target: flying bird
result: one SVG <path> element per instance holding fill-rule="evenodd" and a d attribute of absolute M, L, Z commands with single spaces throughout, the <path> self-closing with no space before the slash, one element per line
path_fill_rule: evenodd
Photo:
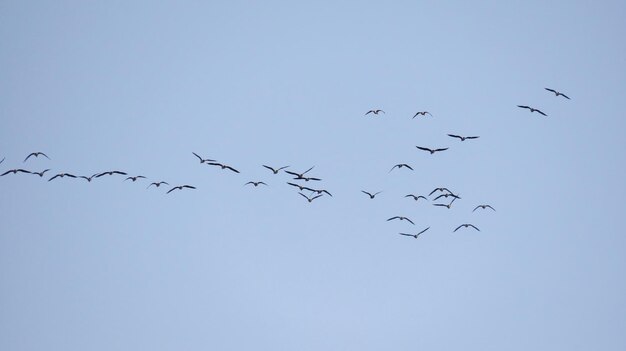
<path fill-rule="evenodd" d="M 86 176 L 79 176 L 79 178 L 81 178 L 85 179 L 89 182 L 91 182 L 94 177 L 98 175 L 98 173 L 97 173 L 95 174 L 94 174 L 88 177 Z"/>
<path fill-rule="evenodd" d="M 76 176 L 68 173 L 60 173 L 50 178 L 48 181 L 51 181 L 56 178 L 70 177 L 71 178 L 77 178 Z"/>
<path fill-rule="evenodd" d="M 261 165 L 264 167 L 272 171 L 274 175 L 275 174 L 276 174 L 281 170 L 288 168 L 290 166 L 284 166 L 276 169 L 270 166 L 265 165 Z"/>
<path fill-rule="evenodd" d="M 153 185 L 157 187 L 157 188 L 161 186 L 163 184 L 169 185 L 170 184 L 164 181 L 159 181 L 161 182 L 156 182 L 150 183 L 146 189 Z"/>
<path fill-rule="evenodd" d="M 533 112 L 537 112 L 542 115 L 544 116 L 548 116 L 545 113 L 538 109 L 533 108 L 525 105 L 516 105 L 520 108 L 522 108 L 530 110 L 531 114 Z"/>
<path fill-rule="evenodd" d="M 409 218 L 402 216 L 396 216 L 392 217 L 386 220 L 388 221 L 395 220 L 393 219 L 405 220 L 409 222 L 414 225 L 414 222 L 409 219 Z"/>
<path fill-rule="evenodd" d="M 261 181 L 253 182 L 255 181 L 250 181 L 246 183 L 245 182 L 244 186 L 250 184 L 251 184 L 255 187 L 259 186 L 260 184 L 268 186 L 267 185 L 267 184 Z"/>
<path fill-rule="evenodd" d="M 421 150 L 430 152 L 430 154 L 434 154 L 435 152 L 439 152 L 447 150 L 449 148 L 444 148 L 432 149 L 424 147 L 417 146 L 415 147 Z"/>
<path fill-rule="evenodd" d="M 189 185 L 179 185 L 181 186 L 176 186 L 170 189 L 166 194 L 168 194 L 173 191 L 176 190 L 181 190 L 185 188 L 194 189 L 196 189 L 196 187 Z"/>
<path fill-rule="evenodd" d="M 472 224 L 463 224 L 459 226 L 452 232 L 455 232 L 462 227 L 468 228 L 466 227 L 471 227 L 478 231 L 479 231 L 481 230 L 477 228 L 477 227 Z"/>
<path fill-rule="evenodd" d="M 401 235 L 414 237 L 416 240 L 418 237 L 418 236 L 427 231 L 430 227 L 427 227 L 427 228 L 423 230 L 416 234 L 398 233 Z"/>
<path fill-rule="evenodd" d="M 324 189 L 314 189 L 306 187 L 304 187 L 304 190 L 308 190 L 312 192 L 314 192 L 321 195 L 321 194 L 325 193 L 332 197 L 333 195 L 328 191 Z"/>
<path fill-rule="evenodd" d="M 476 139 L 480 137 L 478 136 L 462 136 L 450 134 L 447 135 L 454 138 L 457 138 L 461 140 L 461 141 L 465 141 L 467 139 Z"/>
<path fill-rule="evenodd" d="M 215 162 L 208 162 L 207 164 L 221 167 L 221 169 L 228 169 L 236 173 L 240 173 L 239 171 L 232 167 L 227 165 Z"/>
<path fill-rule="evenodd" d="M 299 176 L 292 179 L 297 180 L 303 180 L 308 182 L 309 181 L 321 181 L 322 179 L 314 177 L 311 177 Z"/>
<path fill-rule="evenodd" d="M 138 180 L 136 179 L 145 178 L 147 177 L 139 175 L 137 176 L 130 176 L 125 179 L 125 181 L 128 180 L 132 180 L 134 182 Z"/>
<path fill-rule="evenodd" d="M 199 160 L 201 164 L 202 163 L 215 162 L 217 160 L 209 159 L 204 159 L 200 156 L 194 152 L 191 153 L 196 156 Z"/>
<path fill-rule="evenodd" d="M 385 113 L 383 110 L 379 109 L 372 109 L 374 110 L 370 110 L 364 115 L 367 115 L 371 113 L 376 114 L 374 115 L 378 115 L 380 112 Z"/>
<path fill-rule="evenodd" d="M 426 116 L 427 113 L 428 115 L 432 116 L 432 114 L 427 111 L 421 111 L 419 112 L 418 112 L 414 115 L 412 119 L 413 119 L 419 115 Z"/>
<path fill-rule="evenodd" d="M 321 197 L 323 195 L 317 195 L 313 197 L 309 197 L 304 194 L 300 192 L 297 194 L 299 194 L 307 199 L 309 203 L 310 203 L 317 198 Z"/>
<path fill-rule="evenodd" d="M 543 88 L 546 90 L 551 92 L 555 94 L 556 97 L 560 96 L 559 95 L 564 97 L 568 99 L 571 99 L 566 95 L 553 89 L 547 88 Z"/>
<path fill-rule="evenodd" d="M 296 178 L 302 179 L 304 178 L 304 174 L 308 173 L 308 172 L 314 168 L 314 166 L 313 166 L 309 168 L 309 169 L 302 173 L 300 173 L 289 171 L 283 171 L 286 173 L 296 176 Z"/>
<path fill-rule="evenodd" d="M 453 203 L 458 197 L 454 197 L 450 203 L 446 205 L 447 204 L 433 204 L 434 206 L 445 207 L 449 209 L 450 209 Z"/>
<path fill-rule="evenodd" d="M 451 194 L 453 193 L 448 189 L 444 187 L 438 187 L 440 188 L 436 188 L 432 191 L 431 192 L 428 196 L 430 196 L 436 192 L 443 192 L 445 191 Z"/>
<path fill-rule="evenodd" d="M 496 211 L 492 206 L 488 205 L 480 205 L 476 206 L 472 212 L 476 211 L 479 208 L 484 209 L 488 208 L 494 210 L 492 211 Z"/>
<path fill-rule="evenodd" d="M 39 177 L 43 177 L 43 176 L 46 172 L 50 170 L 51 169 L 46 169 L 40 172 L 30 172 L 33 174 L 41 176 Z"/>
<path fill-rule="evenodd" d="M 455 198 L 456 199 L 462 199 L 459 196 L 452 193 L 444 193 L 434 198 L 433 201 L 435 201 L 442 197 L 446 198 L 451 196 Z"/>
<path fill-rule="evenodd" d="M 26 173 L 32 173 L 32 172 L 22 169 L 11 169 L 13 170 L 9 170 L 0 175 L 1 176 L 7 175 L 7 174 L 11 173 L 15 174 L 19 172 Z"/>
<path fill-rule="evenodd" d="M 301 185 L 289 182 L 286 183 L 292 186 L 298 187 L 300 191 L 302 191 L 306 189 L 310 189 L 306 187 Z"/>
<path fill-rule="evenodd" d="M 50 159 L 45 153 L 41 152 L 32 152 L 25 158 L 23 162 L 25 162 L 32 156 L 37 157 L 41 155 L 46 157 L 46 158 Z"/>
<path fill-rule="evenodd" d="M 427 198 L 423 196 L 419 195 L 420 196 L 417 196 L 413 194 L 409 194 L 404 196 L 405 198 L 407 197 L 411 197 L 416 201 L 417 201 L 421 198 L 425 200 L 427 200 Z"/>
<path fill-rule="evenodd" d="M 392 167 L 388 173 L 390 173 L 393 169 L 397 167 L 397 168 L 401 168 L 405 167 L 411 170 L 413 170 L 413 168 L 407 164 L 403 164 L 405 163 L 401 164 L 397 164 Z"/>
<path fill-rule="evenodd" d="M 373 194 L 366 191 L 364 191 L 362 190 L 361 192 L 369 196 L 371 198 L 369 199 L 374 199 L 376 195 L 377 195 L 383 191 L 379 191 Z"/>
<path fill-rule="evenodd" d="M 127 175 L 127 173 L 120 171 L 108 171 L 95 175 L 96 179 L 97 178 L 101 177 L 105 175 L 112 175 L 114 174 Z"/>

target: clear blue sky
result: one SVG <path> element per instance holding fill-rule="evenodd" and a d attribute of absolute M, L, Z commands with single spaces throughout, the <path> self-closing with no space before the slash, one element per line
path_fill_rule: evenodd
<path fill-rule="evenodd" d="M 0 5 L 0 135 L 0 169 L 52 170 L 43 179 L 26 173 L 0 177 L 0 350 L 547 350 L 626 350 L 626 239 L 624 235 L 626 68 L 626 4 L 622 1 L 499 1 L 295 2 L 3 1 Z M 287 184 L 288 174 L 271 174 L 262 164 L 306 170 L 333 194 L 309 203 Z M 407 193 L 424 194 L 442 185 L 462 195 L 450 210 L 403 198 Z M 94 179 L 46 179 L 60 171 L 83 175 L 115 169 L 149 177 L 134 183 L 113 176 Z M 151 181 L 196 185 L 197 189 L 164 194 L 167 189 L 145 188 Z M 240 175 L 199 163 L 191 152 L 232 165 Z M 434 156 L 416 149 L 415 145 L 450 148 Z M 431 228 L 417 240 L 397 234 Z M 481 136 L 464 142 L 447 137 L 448 133 Z M 32 151 L 43 151 L 51 157 L 22 161 Z M 396 163 L 409 163 L 416 171 L 388 170 Z M 548 117 L 517 108 L 518 104 L 540 108 Z M 482 230 L 452 230 L 461 223 L 473 223 Z M 397 215 L 408 216 L 416 225 L 385 219 Z M 572 100 L 553 96 L 545 86 L 565 92 Z M 243 186 L 252 179 L 265 181 L 269 187 Z M 410 119 L 421 110 L 430 110 L 434 117 Z M 486 202 L 498 211 L 471 211 Z M 372 201 L 360 191 L 384 191 Z M 364 113 L 377 107 L 387 112 L 376 117 Z"/>

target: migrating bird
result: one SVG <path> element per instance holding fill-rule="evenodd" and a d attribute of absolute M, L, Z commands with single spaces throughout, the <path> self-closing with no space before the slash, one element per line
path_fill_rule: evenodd
<path fill-rule="evenodd" d="M 169 185 L 170 184 L 164 181 L 159 181 L 161 182 L 156 182 L 150 183 L 146 189 L 153 185 L 154 185 L 158 188 L 159 187 L 163 184 Z"/>
<path fill-rule="evenodd" d="M 551 92 L 555 94 L 556 97 L 560 96 L 559 95 L 564 97 L 568 99 L 571 99 L 566 95 L 553 89 L 547 88 L 543 88 L 546 90 Z"/>
<path fill-rule="evenodd" d="M 459 226 L 452 232 L 455 232 L 462 227 L 468 228 L 466 227 L 471 227 L 478 231 L 479 231 L 481 230 L 477 228 L 477 227 L 472 224 L 463 224 Z"/>
<path fill-rule="evenodd" d="M 31 174 L 39 175 L 40 177 L 44 177 L 43 176 L 46 172 L 50 170 L 51 169 L 46 169 L 40 172 L 31 172 Z"/>
<path fill-rule="evenodd" d="M 299 176 L 292 179 L 297 180 L 303 180 L 308 182 L 309 181 L 320 181 L 323 179 L 312 177 L 301 177 Z"/>
<path fill-rule="evenodd" d="M 26 173 L 32 173 L 32 172 L 22 169 L 11 169 L 13 170 L 9 170 L 0 175 L 1 176 L 7 175 L 7 174 L 11 173 L 15 174 L 19 172 Z"/>
<path fill-rule="evenodd" d="M 137 176 L 130 176 L 125 179 L 125 181 L 128 180 L 132 180 L 134 182 L 138 180 L 136 179 L 145 178 L 147 177 L 139 175 Z"/>
<path fill-rule="evenodd" d="M 448 189 L 444 187 L 438 187 L 440 188 L 436 188 L 432 191 L 431 192 L 428 196 L 430 196 L 434 193 L 440 191 L 438 192 L 443 192 L 445 191 L 451 194 L 453 193 Z"/>
<path fill-rule="evenodd" d="M 86 176 L 79 176 L 79 178 L 81 178 L 85 179 L 89 182 L 91 182 L 91 181 L 94 177 L 98 175 L 98 173 L 94 174 L 88 177 Z"/>
<path fill-rule="evenodd" d="M 378 115 L 380 112 L 385 113 L 383 110 L 379 109 L 373 109 L 375 110 L 370 110 L 364 115 L 367 115 L 371 113 L 376 114 L 374 115 Z"/>
<path fill-rule="evenodd" d="M 465 141 L 467 139 L 476 139 L 480 137 L 478 136 L 462 136 L 450 134 L 447 135 L 454 138 L 457 138 L 461 140 L 461 141 Z"/>
<path fill-rule="evenodd" d="M 397 168 L 401 168 L 405 167 L 413 171 L 413 168 L 407 164 L 403 164 L 405 163 L 401 164 L 397 164 L 392 167 L 388 173 L 390 173 L 393 169 L 397 167 Z"/>
<path fill-rule="evenodd" d="M 306 187 L 301 185 L 289 182 L 286 183 L 292 186 L 298 187 L 300 191 L 302 191 L 306 189 L 310 189 Z"/>
<path fill-rule="evenodd" d="M 264 167 L 272 171 L 274 175 L 275 174 L 276 174 L 281 170 L 288 168 L 290 166 L 284 166 L 276 169 L 272 167 L 265 165 L 261 165 Z"/>
<path fill-rule="evenodd" d="M 488 208 L 494 210 L 492 211 L 496 211 L 492 206 L 488 205 L 480 205 L 476 206 L 472 212 L 476 211 L 479 208 L 484 209 Z"/>
<path fill-rule="evenodd" d="M 209 159 L 204 159 L 200 156 L 194 152 L 191 153 L 196 156 L 199 160 L 201 164 L 202 163 L 215 162 L 217 160 Z"/>
<path fill-rule="evenodd" d="M 309 168 L 309 169 L 302 173 L 300 173 L 289 171 L 283 171 L 286 173 L 296 176 L 295 180 L 296 179 L 302 179 L 304 178 L 304 174 L 308 173 L 311 170 L 316 166 L 313 166 Z"/>
<path fill-rule="evenodd" d="M 240 173 L 239 171 L 230 166 L 223 164 L 215 162 L 208 162 L 207 164 L 221 167 L 221 169 L 228 169 L 236 173 Z"/>
<path fill-rule="evenodd" d="M 446 205 L 447 204 L 432 204 L 435 206 L 445 207 L 449 209 L 450 209 L 453 203 L 458 197 L 454 197 L 450 203 Z"/>
<path fill-rule="evenodd" d="M 369 199 L 374 199 L 376 195 L 377 195 L 383 191 L 379 191 L 373 194 L 370 193 L 362 190 L 361 192 L 369 196 L 371 198 Z"/>
<path fill-rule="evenodd" d="M 250 181 L 246 183 L 245 182 L 244 186 L 250 184 L 251 184 L 255 187 L 256 187 L 261 184 L 267 186 L 267 184 L 261 181 L 253 182 L 255 181 Z"/>
<path fill-rule="evenodd" d="M 49 159 L 50 159 L 45 153 L 41 152 L 32 152 L 25 158 L 23 162 L 26 162 L 31 156 L 38 157 L 40 155 L 44 156 Z"/>
<path fill-rule="evenodd" d="M 60 173 L 50 178 L 48 181 L 51 181 L 56 178 L 70 177 L 71 178 L 77 178 L 76 176 L 68 173 Z"/>
<path fill-rule="evenodd" d="M 428 115 L 432 116 L 432 114 L 427 111 L 421 111 L 419 112 L 418 112 L 414 115 L 412 119 L 413 119 L 419 115 L 426 116 L 427 113 Z"/>
<path fill-rule="evenodd" d="M 531 114 L 533 112 L 537 112 L 542 115 L 544 116 L 548 116 L 545 113 L 538 109 L 524 105 L 516 105 L 520 108 L 522 108 L 530 110 Z"/>
<path fill-rule="evenodd" d="M 170 189 L 166 194 L 168 194 L 173 191 L 176 190 L 181 190 L 185 188 L 194 189 L 196 189 L 196 187 L 189 185 L 179 185 L 181 186 L 176 186 Z M 163 181 L 162 183 L 164 183 Z"/>
<path fill-rule="evenodd" d="M 314 189 L 306 187 L 303 187 L 304 190 L 308 190 L 310 191 L 321 195 L 321 194 L 325 193 L 332 197 L 333 195 L 328 191 L 324 189 Z"/>
<path fill-rule="evenodd" d="M 418 237 L 418 236 L 427 231 L 430 227 L 427 227 L 427 228 L 423 230 L 416 234 L 398 233 L 401 235 L 414 237 L 416 240 Z"/>
<path fill-rule="evenodd" d="M 323 195 L 317 195 L 313 197 L 312 198 L 307 196 L 300 192 L 297 194 L 299 194 L 307 199 L 309 203 L 310 203 L 317 198 L 321 197 Z"/>
<path fill-rule="evenodd" d="M 396 216 L 392 217 L 386 220 L 388 221 L 395 220 L 393 219 L 405 220 L 409 222 L 414 225 L 414 222 L 409 219 L 409 218 L 402 216 Z"/>
<path fill-rule="evenodd" d="M 411 197 L 416 201 L 417 201 L 421 198 L 425 200 L 427 200 L 427 198 L 421 195 L 417 196 L 413 194 L 409 194 L 404 196 L 405 198 L 407 197 Z"/>
<path fill-rule="evenodd" d="M 127 175 L 127 173 L 120 171 L 108 171 L 95 175 L 96 179 L 97 178 L 101 177 L 105 175 L 112 175 L 114 174 Z"/>
<path fill-rule="evenodd" d="M 462 199 L 459 196 L 454 194 L 450 192 L 451 193 L 445 193 L 438 196 L 433 199 L 433 201 L 435 201 L 442 197 L 446 198 L 451 196 L 455 198 L 456 199 Z"/>
<path fill-rule="evenodd" d="M 439 152 L 447 150 L 448 148 L 431 149 L 429 148 L 417 146 L 415 147 L 421 150 L 430 152 L 430 154 L 434 154 L 435 152 Z"/>

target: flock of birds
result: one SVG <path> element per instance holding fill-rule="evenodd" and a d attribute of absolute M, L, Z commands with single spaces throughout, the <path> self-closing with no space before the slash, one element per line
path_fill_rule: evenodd
<path fill-rule="evenodd" d="M 291 181 L 287 181 L 286 184 L 298 189 L 297 193 L 310 203 L 319 198 L 326 195 L 332 197 L 333 195 L 326 189 L 304 185 L 310 182 L 321 182 L 321 178 L 307 175 L 314 169 L 314 165 L 303 172 L 292 171 L 289 166 L 275 167 L 263 164 L 262 167 L 276 175 L 282 172 L 292 177 Z M 456 200 L 461 200 L 461 197 L 445 187 L 437 187 L 427 195 L 408 194 L 403 197 L 415 200 L 428 201 L 428 197 L 434 196 L 432 206 L 450 208 Z M 48 182 L 61 178 L 81 178 L 89 182 L 105 176 L 125 176 L 124 181 L 136 182 L 147 177 L 142 175 L 130 175 L 126 172 L 118 170 L 109 170 L 88 175 L 76 175 L 65 172 L 55 174 L 49 178 Z M 238 174 L 241 172 L 233 167 L 215 160 L 201 157 L 198 153 L 192 152 L 201 164 L 212 166 Z M 184 184 L 172 186 L 167 181 L 155 181 L 148 184 L 147 189 L 153 187 L 157 188 L 166 185 L 170 187 L 166 194 L 187 189 L 196 189 L 194 185 Z M 0 178 L 10 174 L 24 173 L 36 175 L 42 178 L 51 169 L 45 169 L 39 172 L 27 170 L 22 168 L 13 168 L 0 173 Z M 27 155 L 22 163 L 26 163 L 29 159 L 42 157 L 50 160 L 50 156 L 38 150 Z M 450 148 L 432 148 L 420 146 L 416 146 L 417 149 L 433 154 L 445 151 Z M 461 141 L 478 139 L 480 136 L 466 136 L 454 134 L 446 134 L 450 137 Z M 454 228 L 452 232 L 469 228 L 480 231 L 478 227 L 471 223 L 463 223 Z M 410 233 L 400 232 L 399 235 L 417 238 L 431 228 L 427 227 L 416 233 Z M 388 173 L 398 169 L 414 170 L 409 164 L 400 163 L 392 166 Z M 490 210 L 496 212 L 495 208 L 488 204 L 479 204 L 473 208 L 472 212 L 479 210 Z M 404 221 L 416 225 L 410 218 L 403 216 L 394 216 L 387 219 L 387 221 Z M 244 186 L 252 185 L 252 187 L 269 186 L 266 182 L 253 180 L 246 182 Z M 525 105 L 517 105 L 518 107 L 547 116 L 544 112 L 536 108 Z M 361 190 L 370 200 L 374 200 L 382 191 L 373 192 Z M 561 96 L 569 100 L 568 96 L 554 89 L 546 88 L 544 89 L 551 92 L 557 97 Z M 382 109 L 373 109 L 366 112 L 364 116 L 385 113 Z M 425 116 L 433 116 L 429 111 L 419 111 L 412 117 Z M 438 200 L 449 200 L 449 202 L 442 202 Z M 0 164 L 4 163 L 5 157 L 0 162 Z"/>

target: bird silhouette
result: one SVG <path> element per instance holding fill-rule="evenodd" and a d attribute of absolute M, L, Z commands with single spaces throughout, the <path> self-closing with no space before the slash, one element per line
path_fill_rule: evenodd
<path fill-rule="evenodd" d="M 284 166 L 276 169 L 270 166 L 265 165 L 261 165 L 264 167 L 272 171 L 274 175 L 275 174 L 276 174 L 281 170 L 288 168 L 290 166 Z"/>
<path fill-rule="evenodd" d="M 196 156 L 199 160 L 201 164 L 202 163 L 215 162 L 217 160 L 209 159 L 204 159 L 200 156 L 194 152 L 191 153 Z"/>
<path fill-rule="evenodd" d="M 564 98 L 571 99 L 566 95 L 553 89 L 547 88 L 543 88 L 546 90 L 551 92 L 555 94 L 556 97 L 561 96 L 566 97 Z"/>
<path fill-rule="evenodd" d="M 309 189 L 305 186 L 289 182 L 286 183 L 292 186 L 297 187 L 298 187 L 300 191 L 304 191 L 302 190 Z"/>
<path fill-rule="evenodd" d="M 369 115 L 367 114 L 373 113 L 374 115 L 378 115 L 380 112 L 385 113 L 383 110 L 379 109 L 372 109 L 374 110 L 369 110 L 369 111 L 365 113 L 365 115 Z"/>
<path fill-rule="evenodd" d="M 60 173 L 50 178 L 48 181 L 51 181 L 57 178 L 69 177 L 72 178 L 77 178 L 76 176 L 68 173 Z"/>
<path fill-rule="evenodd" d="M 181 190 L 185 188 L 194 189 L 196 189 L 196 187 L 189 185 L 179 185 L 181 186 L 176 186 L 170 189 L 166 194 L 168 194 L 173 191 L 176 190 Z"/>
<path fill-rule="evenodd" d="M 292 178 L 295 180 L 303 180 L 308 182 L 309 181 L 321 181 L 322 179 L 314 177 L 299 176 Z"/>
<path fill-rule="evenodd" d="M 447 150 L 449 148 L 444 148 L 432 149 L 424 147 L 417 146 L 415 147 L 421 150 L 430 152 L 430 154 L 434 154 L 435 152 L 439 152 Z"/>
<path fill-rule="evenodd" d="M 479 208 L 484 209 L 488 208 L 494 210 L 492 211 L 496 211 L 492 206 L 488 205 L 479 205 L 475 207 L 472 212 L 476 211 Z"/>
<path fill-rule="evenodd" d="M 43 177 L 46 172 L 50 170 L 51 169 L 46 169 L 40 172 L 31 172 L 32 174 L 37 175 L 41 177 Z"/>
<path fill-rule="evenodd" d="M 302 173 L 299 173 L 291 171 L 284 171 L 284 172 L 295 176 L 297 177 L 293 179 L 303 179 L 305 174 L 312 170 L 315 166 L 313 166 L 309 168 L 309 169 Z"/>
<path fill-rule="evenodd" d="M 472 224 L 463 224 L 459 225 L 456 229 L 455 228 L 453 232 L 455 232 L 462 227 L 469 228 L 467 227 L 471 227 L 478 231 L 479 231 L 481 230 L 477 228 L 477 227 Z"/>
<path fill-rule="evenodd" d="M 414 115 L 412 119 L 413 119 L 419 115 L 426 116 L 427 113 L 428 115 L 432 116 L 432 114 L 427 111 L 421 111 L 419 112 L 418 112 Z"/>
<path fill-rule="evenodd" d="M 476 139 L 480 137 L 478 136 L 462 136 L 451 134 L 446 134 L 451 137 L 460 139 L 461 141 L 465 141 L 467 139 Z"/>
<path fill-rule="evenodd" d="M 547 116 L 547 114 L 546 114 L 540 110 L 535 108 L 524 105 L 517 105 L 517 107 L 526 109 L 530 110 L 531 114 L 533 112 L 537 112 L 542 115 L 545 116 Z"/>
<path fill-rule="evenodd" d="M 410 197 L 414 199 L 416 201 L 417 201 L 421 198 L 425 200 L 427 200 L 427 198 L 421 195 L 417 196 L 413 194 L 409 194 L 404 196 L 406 199 L 406 197 Z"/>
<path fill-rule="evenodd" d="M 451 194 L 453 193 L 448 189 L 444 187 L 439 187 L 430 192 L 428 196 L 430 196 L 436 192 L 443 192 L 445 191 Z"/>
<path fill-rule="evenodd" d="M 376 195 L 377 195 L 383 191 L 379 191 L 373 194 L 366 191 L 361 190 L 361 192 L 369 196 L 371 198 L 369 199 L 374 199 Z"/>
<path fill-rule="evenodd" d="M 435 201 L 442 197 L 446 198 L 452 196 L 450 197 L 454 197 L 456 199 L 460 199 L 460 197 L 459 196 L 452 193 L 444 193 L 434 198 L 433 201 Z"/>
<path fill-rule="evenodd" d="M 232 171 L 236 173 L 240 173 L 239 171 L 232 167 L 227 165 L 215 162 L 208 162 L 207 164 L 221 167 L 222 170 L 227 169 Z"/>
<path fill-rule="evenodd" d="M 33 172 L 22 169 L 11 169 L 13 170 L 9 170 L 0 175 L 1 176 L 7 175 L 7 174 L 11 173 L 15 174 L 19 172 L 24 173 L 31 173 Z"/>
<path fill-rule="evenodd" d="M 450 203 L 446 205 L 447 204 L 433 204 L 434 206 L 445 207 L 449 209 L 450 209 L 453 203 L 458 197 L 454 197 Z"/>
<path fill-rule="evenodd" d="M 396 219 L 401 220 L 405 220 L 409 222 L 414 225 L 414 222 L 408 218 L 403 216 L 396 216 L 392 217 L 386 220 L 389 221 Z"/>
<path fill-rule="evenodd" d="M 95 175 L 95 178 L 97 178 L 101 177 L 105 175 L 112 175 L 116 174 L 123 175 L 127 175 L 127 173 L 126 172 L 118 171 L 107 171 L 99 174 Z"/>
<path fill-rule="evenodd" d="M 322 195 L 324 193 L 325 193 L 332 197 L 333 195 L 328 191 L 324 189 L 314 189 L 306 187 L 304 187 L 304 190 L 307 190 L 317 194 Z"/>
<path fill-rule="evenodd" d="M 50 159 L 45 153 L 41 152 L 32 152 L 25 158 L 23 162 L 25 162 L 32 156 L 37 157 L 41 155 L 49 159 Z"/>
<path fill-rule="evenodd" d="M 411 170 L 413 170 L 413 168 L 407 164 L 403 164 L 405 163 L 401 164 L 397 164 L 392 167 L 388 173 L 390 173 L 393 169 L 398 168 L 400 169 L 401 168 L 405 167 Z"/>
<path fill-rule="evenodd" d="M 138 179 L 147 178 L 144 176 L 139 175 L 137 176 L 130 176 L 125 179 L 125 181 L 128 180 L 132 180 L 132 182 L 134 182 L 138 180 Z"/>
<path fill-rule="evenodd" d="M 418 238 L 418 236 L 427 231 L 430 227 L 428 227 L 423 230 L 415 234 L 402 233 L 398 233 L 401 235 L 413 237 L 416 239 Z"/>
<path fill-rule="evenodd" d="M 153 185 L 158 188 L 159 187 L 164 184 L 167 185 L 168 185 L 170 184 L 164 181 L 159 181 L 161 182 L 154 182 L 150 183 L 146 189 Z"/>
<path fill-rule="evenodd" d="M 94 177 L 98 175 L 98 173 L 94 174 L 88 177 L 83 175 L 84 176 L 79 176 L 79 178 L 81 178 L 85 179 L 89 182 L 91 182 Z"/>
<path fill-rule="evenodd" d="M 262 185 L 266 185 L 267 187 L 267 184 L 261 181 L 253 182 L 255 181 L 250 181 L 246 183 L 245 182 L 244 186 L 250 184 L 251 184 L 255 187 L 256 187 L 262 184 Z"/>
<path fill-rule="evenodd" d="M 317 195 L 313 197 L 306 196 L 306 195 L 300 192 L 297 194 L 299 194 L 308 200 L 309 204 L 310 203 L 317 198 L 321 197 L 323 195 Z"/>

